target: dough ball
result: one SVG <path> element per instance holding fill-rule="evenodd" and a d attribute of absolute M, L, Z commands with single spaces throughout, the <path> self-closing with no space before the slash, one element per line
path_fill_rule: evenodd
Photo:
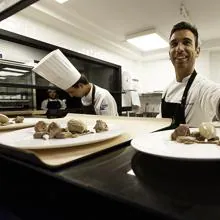
<path fill-rule="evenodd" d="M 95 125 L 94 128 L 97 133 L 105 131 L 108 131 L 108 125 L 106 124 L 107 123 L 101 120 L 97 120 Z"/>
<path fill-rule="evenodd" d="M 38 121 L 35 125 L 34 129 L 36 133 L 37 132 L 46 132 L 47 130 L 47 124 L 43 121 Z"/>
<path fill-rule="evenodd" d="M 208 140 L 213 138 L 216 137 L 216 129 L 213 124 L 206 122 L 204 122 L 200 124 L 199 129 L 200 134 L 207 139 L 208 139 Z"/>
<path fill-rule="evenodd" d="M 8 123 L 9 122 L 9 118 L 5 115 L 4 114 L 0 114 L 0 123 L 5 124 L 3 123 Z"/>
<path fill-rule="evenodd" d="M 72 133 L 85 133 L 83 132 L 87 131 L 87 126 L 83 121 L 79 120 L 76 120 L 72 119 L 67 122 L 67 126 L 68 130 Z"/>

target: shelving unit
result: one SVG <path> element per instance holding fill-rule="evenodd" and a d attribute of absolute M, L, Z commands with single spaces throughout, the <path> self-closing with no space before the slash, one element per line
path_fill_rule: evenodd
<path fill-rule="evenodd" d="M 0 111 L 32 110 L 40 110 L 41 103 L 47 96 L 47 90 L 52 87 L 49 86 L 49 82 L 33 72 L 33 66 L 27 65 L 24 63 L 10 60 L 0 59 Z M 81 68 L 85 68 L 85 74 L 93 83 L 109 90 L 115 98 L 118 105 L 119 114 L 121 110 L 121 88 L 120 73 L 121 67 L 110 66 L 102 64 L 94 64 L 88 61 L 78 61 L 68 57 L 73 64 L 78 68 L 81 63 Z M 68 112 L 75 112 L 79 108 L 81 108 L 81 103 L 80 99 L 75 97 L 71 98 L 66 92 L 56 87 L 60 99 L 65 99 L 68 106 Z M 110 81 L 109 77 L 113 77 Z"/>
<path fill-rule="evenodd" d="M 3 59 L 0 59 L 0 109 L 1 111 L 10 110 L 20 110 L 33 109 L 37 106 L 36 105 L 33 94 L 34 94 L 35 85 L 33 82 L 33 75 L 32 70 L 33 66 L 29 66 L 21 62 L 12 61 Z"/>

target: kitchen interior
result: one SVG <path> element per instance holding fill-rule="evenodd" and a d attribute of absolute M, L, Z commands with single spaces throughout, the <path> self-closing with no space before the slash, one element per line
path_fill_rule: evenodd
<path fill-rule="evenodd" d="M 42 101 L 48 98 L 47 90 L 52 87 L 55 87 L 50 82 L 38 75 L 32 71 L 33 67 L 39 60 L 29 60 L 26 62 L 12 60 L 1 58 L 1 75 L 0 82 L 2 86 L 1 90 L 1 101 L 0 110 L 6 114 L 13 115 L 13 113 L 18 112 L 25 114 L 29 114 L 31 112 L 37 112 L 40 114 L 41 105 Z M 66 55 L 72 64 L 77 68 L 79 72 L 84 73 L 89 80 L 98 85 L 109 90 L 118 104 L 119 111 L 121 111 L 121 66 L 113 64 L 90 57 L 62 48 L 62 50 L 66 52 Z M 65 102 L 69 113 L 79 112 L 82 105 L 80 98 L 75 97 L 71 97 L 64 91 L 56 87 L 59 98 Z M 24 47 L 23 45 L 13 42 L 18 40 L 18 35 L 13 32 L 13 37 L 10 37 L 10 41 L 1 40 L 6 47 L 9 43 L 12 50 L 18 46 L 22 48 L 21 53 L 26 52 L 25 50 L 27 50 L 35 55 L 36 49 L 29 46 Z M 43 45 L 48 51 L 48 44 L 26 37 L 21 37 L 23 44 L 27 44 L 30 41 L 36 48 Z M 7 35 L 12 33 L 4 30 L 1 34 L 3 39 Z M 47 52 L 41 49 L 37 51 L 43 54 Z M 57 48 L 53 44 L 51 48 Z"/>
<path fill-rule="evenodd" d="M 197 25 L 200 36 L 201 51 L 196 63 L 197 72 L 220 84 L 220 30 L 219 26 L 220 16 L 220 4 L 215 0 L 208 1 L 172 0 L 92 0 L 32 0 L 20 1 L 12 0 L 10 1 L 0 1 L 0 112 L 11 117 L 18 115 L 44 117 L 46 112 L 41 109 L 41 103 L 46 97 L 46 92 L 51 86 L 49 82 L 32 71 L 35 64 L 51 51 L 57 48 L 61 49 L 73 65 L 87 76 L 90 81 L 110 91 L 117 103 L 119 116 L 134 118 L 134 130 L 136 125 L 139 130 L 145 129 L 145 120 L 152 120 L 156 118 L 160 109 L 160 104 L 163 92 L 175 75 L 169 56 L 169 46 L 168 42 L 170 31 L 173 25 L 180 21 L 187 21 Z M 168 219 L 188 219 L 193 219 L 189 211 L 192 207 L 186 203 L 181 203 L 179 199 L 174 207 L 159 204 L 157 197 L 149 190 L 149 197 L 152 203 L 165 214 L 172 213 Z M 143 45 L 135 46 L 129 43 L 130 38 L 142 36 L 147 33 L 157 33 L 162 37 L 164 45 L 160 48 L 144 48 Z M 65 92 L 57 88 L 60 99 L 66 101 L 68 113 L 80 113 L 81 101 L 77 98 L 72 98 Z M 82 165 L 81 170 L 83 170 L 82 179 L 95 184 L 92 174 L 99 178 L 99 173 L 88 173 L 92 167 L 89 162 Z M 66 178 L 70 181 L 70 176 L 80 177 L 80 169 L 73 171 L 70 175 L 70 169 L 63 170 L 59 175 Z M 140 191 L 145 190 L 143 186 L 132 180 L 132 173 L 128 178 L 131 184 L 130 188 L 138 186 Z M 202 219 L 202 206 L 196 206 L 194 214 Z M 104 155 L 100 160 L 96 159 L 95 162 L 102 163 L 110 159 Z M 137 190 L 137 195 L 131 193 L 131 201 L 141 197 Z M 101 164 L 100 170 L 105 171 L 106 179 L 109 170 Z M 114 161 L 117 165 L 117 159 L 122 157 L 113 153 Z M 110 188 L 114 194 L 116 184 L 114 182 Z M 127 166 L 128 162 L 127 157 L 123 157 L 123 163 Z M 149 131 L 160 129 L 155 124 Z M 143 199 L 141 204 L 148 204 L 148 200 Z M 122 175 L 116 181 L 118 185 L 123 186 L 119 181 Z M 53 180 L 48 187 L 55 187 Z M 220 219 L 217 212 L 216 217 L 210 219 Z M 108 188 L 102 181 L 103 189 Z M 41 178 L 40 174 L 34 173 L 37 177 Z M 124 199 L 123 187 L 121 192 Z M 128 123 L 128 128 L 133 125 Z M 26 156 L 20 153 L 20 157 Z M 16 178 L 20 178 L 18 172 Z"/>
<path fill-rule="evenodd" d="M 124 1 L 108 3 L 96 0 L 89 8 L 84 6 L 87 2 L 75 2 L 68 1 L 62 4 L 55 1 L 44 0 L 36 2 L 1 21 L 0 25 L 1 31 L 1 59 L 2 65 L 0 83 L 1 83 L 0 110 L 8 112 L 15 111 L 33 111 L 40 110 L 40 103 L 46 96 L 45 92 L 50 83 L 31 72 L 35 61 L 37 62 L 48 53 L 57 47 L 63 49 L 70 60 L 81 71 L 85 72 L 91 81 L 109 90 L 116 100 L 118 107 L 119 115 L 129 116 L 154 117 L 158 114 L 163 91 L 174 77 L 174 70 L 169 59 L 167 43 L 171 26 L 182 19 L 197 24 L 201 37 L 201 52 L 195 67 L 198 72 L 219 83 L 220 79 L 218 72 L 219 66 L 219 49 L 218 32 L 215 26 L 215 22 L 209 14 L 218 10 L 210 4 L 198 10 L 197 2 L 185 1 L 170 1 L 162 3 L 164 10 L 157 16 L 158 12 L 157 1 L 142 2 Z M 128 42 L 130 36 L 140 36 L 146 30 L 155 30 L 166 40 L 163 48 L 138 48 Z M 66 93 L 60 90 L 60 98 L 70 103 L 69 112 L 77 111 L 81 104 L 79 99 L 70 99 Z M 131 9 L 135 6 L 140 11 L 138 16 Z M 15 84 L 28 85 L 30 88 L 20 88 Z M 206 23 L 201 18 L 201 10 L 206 16 Z M 128 5 L 129 11 L 123 11 L 124 4 Z M 13 72 L 5 71 L 9 67 L 13 68 Z M 211 31 L 205 31 L 208 25 Z"/>
<path fill-rule="evenodd" d="M 77 2 L 68 1 L 61 4 L 55 1 L 46 0 L 35 2 L 21 10 L 2 20 L 0 24 L 1 32 L 1 60 L 2 64 L 0 80 L 1 87 L 0 104 L 0 111 L 4 112 L 19 111 L 33 111 L 40 110 L 40 103 L 46 96 L 46 92 L 49 82 L 34 74 L 31 70 L 34 64 L 52 50 L 58 47 L 65 51 L 68 58 L 79 70 L 84 72 L 91 81 L 109 90 L 116 100 L 118 107 L 119 115 L 127 116 L 154 117 L 159 113 L 160 103 L 163 91 L 174 77 L 174 70 L 169 59 L 168 48 L 168 36 L 173 24 L 181 20 L 189 21 L 196 24 L 200 32 L 201 52 L 195 67 L 199 73 L 220 83 L 218 59 L 220 55 L 219 48 L 218 32 L 217 28 L 211 28 L 216 26 L 217 19 L 213 19 L 209 14 L 218 13 L 214 5 L 199 5 L 202 9 L 198 10 L 197 2 L 185 1 L 165 1 L 162 8 L 167 10 L 159 12 L 161 17 L 157 17 L 159 1 L 140 1 L 136 2 L 132 1 L 109 2 L 98 0 L 92 2 L 89 8 L 84 6 L 89 2 L 83 1 Z M 144 48 L 142 45 L 138 47 L 128 43 L 131 36 L 140 36 L 147 31 L 154 31 L 161 35 L 164 45 L 160 48 Z M 67 107 L 70 112 L 76 112 L 81 104 L 79 99 L 71 99 L 64 91 L 60 91 L 60 98 L 70 103 Z M 204 22 L 201 17 L 201 13 L 207 18 Z M 122 10 L 125 4 L 128 11 Z M 133 13 L 134 7 L 139 13 Z M 22 84 L 27 86 L 21 88 Z M 205 31 L 208 26 L 209 31 Z"/>

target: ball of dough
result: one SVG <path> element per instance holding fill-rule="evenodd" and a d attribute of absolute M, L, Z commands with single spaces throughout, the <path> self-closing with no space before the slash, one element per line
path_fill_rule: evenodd
<path fill-rule="evenodd" d="M 39 121 L 35 124 L 34 128 L 35 132 L 46 132 L 47 130 L 47 124 L 43 121 Z"/>
<path fill-rule="evenodd" d="M 97 133 L 105 131 L 109 130 L 108 129 L 108 125 L 106 124 L 107 123 L 101 120 L 97 120 L 95 125 L 94 128 Z"/>
<path fill-rule="evenodd" d="M 61 133 L 62 130 L 59 125 L 55 122 L 51 122 L 48 126 L 48 130 L 47 131 L 49 132 L 49 136 L 50 140 L 51 138 L 55 138 L 56 135 L 60 133 Z"/>
<path fill-rule="evenodd" d="M 72 119 L 67 122 L 67 126 L 68 130 L 72 133 L 83 133 L 87 130 L 87 126 L 83 121 L 79 120 L 76 120 Z"/>
<path fill-rule="evenodd" d="M 216 137 L 216 129 L 213 124 L 206 122 L 204 122 L 200 124 L 199 129 L 200 134 L 207 139 L 208 139 L 208 140 L 213 138 Z"/>
<path fill-rule="evenodd" d="M 3 123 L 8 123 L 9 122 L 9 118 L 5 115 L 4 114 L 0 114 L 0 123 L 5 124 Z"/>

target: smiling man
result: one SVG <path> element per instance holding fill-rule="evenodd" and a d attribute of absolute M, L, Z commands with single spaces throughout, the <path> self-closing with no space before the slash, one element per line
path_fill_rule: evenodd
<path fill-rule="evenodd" d="M 199 36 L 196 27 L 186 22 L 180 22 L 173 26 L 172 30 L 171 30 L 169 42 L 170 46 L 169 52 L 170 58 L 175 70 L 176 78 L 167 88 L 162 96 L 160 117 L 172 118 L 172 128 L 176 127 L 180 124 L 188 124 L 192 126 L 199 126 L 202 121 L 211 122 L 215 115 L 219 118 L 220 85 L 213 82 L 198 74 L 195 69 L 195 62 L 200 53 L 200 49 L 198 41 Z"/>

